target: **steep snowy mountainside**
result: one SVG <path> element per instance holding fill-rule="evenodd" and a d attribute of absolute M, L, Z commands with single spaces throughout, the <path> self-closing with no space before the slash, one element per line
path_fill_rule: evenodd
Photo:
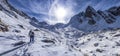
<path fill-rule="evenodd" d="M 16 17 L 15 13 L 19 14 L 20 15 L 25 17 L 26 18 L 30 18 L 28 15 L 23 12 L 18 10 L 12 6 L 8 3 L 8 0 L 2 0 L 0 1 L 1 7 L 1 8 L 5 9 L 7 11 L 11 14 Z"/>
<path fill-rule="evenodd" d="M 12 44 L 17 42 L 22 41 L 28 42 L 29 41 L 28 34 L 29 30 L 32 29 L 36 29 L 36 27 L 35 27 L 29 23 L 32 22 L 30 17 L 26 15 L 22 12 L 18 10 L 17 10 L 11 6 L 7 3 L 7 0 L 0 0 L 0 53 L 1 53 L 10 49 L 14 48 L 12 45 Z"/>
<path fill-rule="evenodd" d="M 72 17 L 69 23 L 67 24 L 69 25 L 80 30 L 85 31 L 98 31 L 99 30 L 110 29 L 108 28 L 112 29 L 116 28 L 120 28 L 119 24 L 120 22 L 119 17 L 120 19 L 120 12 L 119 14 L 120 10 L 120 7 L 119 6 L 113 7 L 107 10 L 103 11 L 99 10 L 97 11 L 93 8 L 90 6 L 87 7 L 85 12 L 82 12 Z"/>
<path fill-rule="evenodd" d="M 11 6 L 7 3 L 7 0 L 0 0 L 0 3 L 1 7 L 0 5 L 1 12 L 0 10 L 1 16 L 1 21 L 5 21 L 3 22 L 9 25 L 17 26 L 18 24 L 25 25 L 25 27 L 31 27 L 30 23 L 29 25 L 30 20 L 28 19 L 31 19 L 27 16 L 23 14 L 25 13 L 23 13 L 18 10 L 17 10 Z M 24 16 L 23 17 L 23 15 L 24 15 Z"/>
<path fill-rule="evenodd" d="M 14 25 L 16 23 L 16 25 L 18 24 L 16 22 L 19 21 L 19 24 L 20 22 L 23 26 L 24 25 L 29 28 L 31 27 L 32 29 L 32 26 L 37 27 L 33 25 L 37 25 L 38 23 L 38 22 L 35 18 L 31 18 L 26 14 L 23 12 L 18 10 L 9 4 L 7 0 L 0 0 L 0 6 L 1 12 L 5 13 L 7 15 L 12 18 L 13 16 L 13 20 L 12 19 L 8 19 L 12 21 L 8 21 L 10 22 L 14 21 L 13 22 L 16 21 L 15 23 L 13 23 Z M 16 20 L 14 20 L 14 19 L 15 19 Z"/>

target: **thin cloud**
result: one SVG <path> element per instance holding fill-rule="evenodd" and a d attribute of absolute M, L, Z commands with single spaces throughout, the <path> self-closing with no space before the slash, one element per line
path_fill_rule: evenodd
<path fill-rule="evenodd" d="M 24 11 L 25 12 L 32 17 L 36 17 L 38 20 L 43 21 L 53 21 L 53 23 L 58 23 L 54 21 L 56 21 L 56 19 L 49 19 L 49 13 L 51 10 L 53 6 L 54 8 L 54 4 L 59 4 L 66 8 L 70 10 L 69 14 L 71 15 L 67 16 L 67 19 L 65 18 L 66 23 L 69 22 L 70 18 L 74 15 L 82 11 L 85 11 L 86 7 L 89 5 L 93 6 L 96 10 L 105 10 L 113 6 L 120 6 L 120 0 L 8 0 L 10 3 L 11 4 L 18 9 Z"/>

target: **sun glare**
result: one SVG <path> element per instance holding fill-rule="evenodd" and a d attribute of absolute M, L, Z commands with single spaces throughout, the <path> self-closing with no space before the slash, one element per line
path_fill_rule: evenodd
<path fill-rule="evenodd" d="M 66 12 L 65 8 L 60 7 L 56 9 L 55 13 L 55 17 L 61 19 L 65 17 L 67 14 L 67 10 Z"/>
<path fill-rule="evenodd" d="M 56 23 L 66 23 L 66 18 L 67 18 L 69 14 L 68 13 L 69 10 L 66 8 L 62 6 L 54 6 L 56 7 L 52 7 L 49 13 L 49 18 L 52 20 L 49 22 Z M 53 22 L 53 20 L 54 20 L 54 21 Z"/>

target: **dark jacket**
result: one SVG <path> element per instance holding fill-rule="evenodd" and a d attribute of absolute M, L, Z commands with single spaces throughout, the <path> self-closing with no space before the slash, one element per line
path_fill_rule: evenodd
<path fill-rule="evenodd" d="M 30 37 L 34 37 L 34 32 L 30 31 L 29 34 Z"/>

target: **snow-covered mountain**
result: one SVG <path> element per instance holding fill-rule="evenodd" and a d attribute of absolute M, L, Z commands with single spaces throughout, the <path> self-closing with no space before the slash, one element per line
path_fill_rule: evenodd
<path fill-rule="evenodd" d="M 69 25 L 75 28 L 85 31 L 95 31 L 109 29 L 120 28 L 119 24 L 120 22 L 119 17 L 120 19 L 120 12 L 119 14 L 120 10 L 120 7 L 113 7 L 107 10 L 103 11 L 99 10 L 97 11 L 93 8 L 90 6 L 88 6 L 85 11 L 86 12 L 82 12 L 72 17 L 71 21 L 70 19 Z"/>
<path fill-rule="evenodd" d="M 61 29 L 69 27 L 78 29 L 79 30 L 84 32 L 95 31 L 103 30 L 116 29 L 120 28 L 119 24 L 120 22 L 119 17 L 120 19 L 120 12 L 119 14 L 120 10 L 120 6 L 116 6 L 112 7 L 107 10 L 101 11 L 102 10 L 98 10 L 96 11 L 93 7 L 89 6 L 88 6 L 85 11 L 81 12 L 78 14 L 72 17 L 69 23 L 68 24 L 64 24 L 60 23 L 54 25 L 50 25 L 45 22 L 38 22 L 38 23 L 37 27 L 41 28 L 45 28 L 50 30 L 54 30 L 53 31 L 57 28 L 57 29 L 60 28 L 58 29 L 63 28 Z"/>
<path fill-rule="evenodd" d="M 64 25 L 60 23 L 55 25 L 50 25 L 45 22 L 40 22 L 35 19 L 37 18 L 31 18 L 28 16 L 23 12 L 16 9 L 10 5 L 7 1 L 8 0 L 0 0 L 0 56 L 3 54 L 5 54 L 1 56 L 118 56 L 120 55 L 119 51 L 120 53 L 120 32 L 119 25 L 120 19 L 119 21 L 120 15 L 120 7 L 113 7 L 107 10 L 103 11 L 97 11 L 93 8 L 90 6 L 88 6 L 85 12 L 82 12 L 72 17 L 69 23 Z M 29 45 L 27 44 L 23 46 L 13 46 L 13 44 L 21 41 L 28 42 L 29 42 L 29 38 L 28 34 L 31 29 L 34 30 L 35 36 L 35 41 L 33 44 Z M 16 49 L 16 47 L 20 47 L 17 49 Z M 15 50 L 13 51 L 11 51 L 12 50 L 10 49 Z M 11 50 L 9 51 L 7 50 Z"/>

